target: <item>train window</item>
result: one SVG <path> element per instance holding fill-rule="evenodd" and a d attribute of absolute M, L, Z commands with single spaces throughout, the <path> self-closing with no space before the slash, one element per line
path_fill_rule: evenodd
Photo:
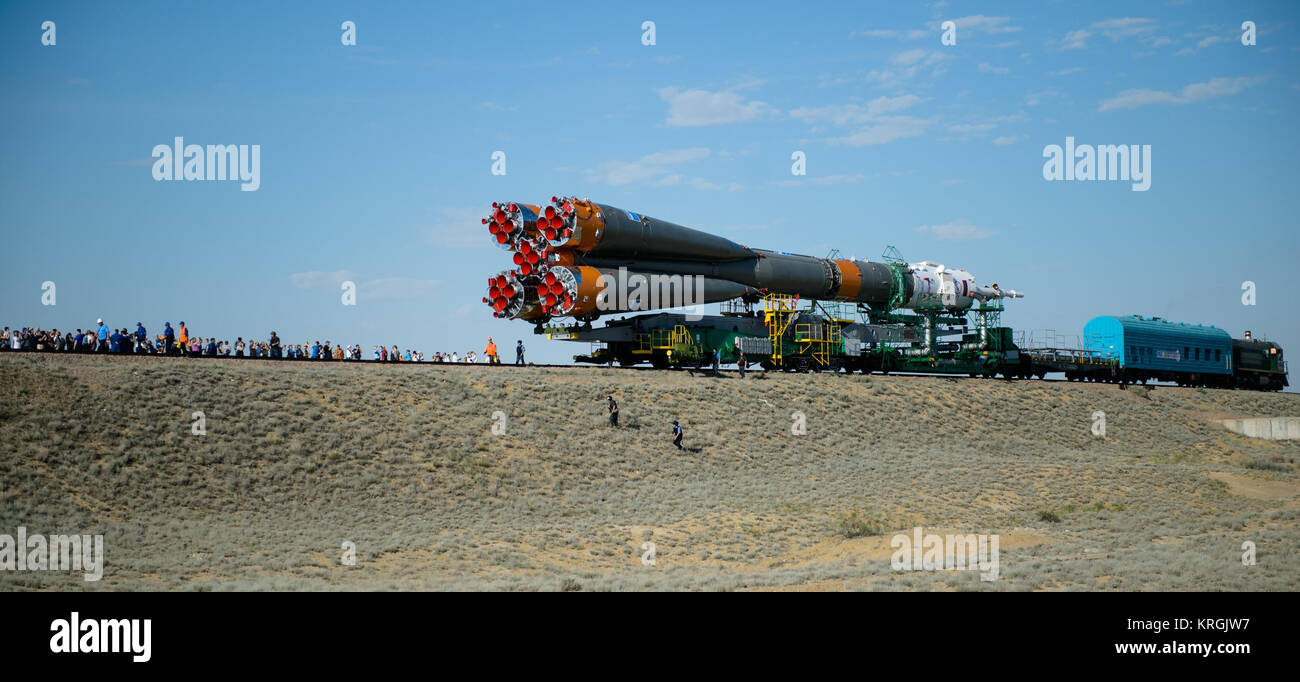
<path fill-rule="evenodd" d="M 1190 355 L 1190 350 L 1188 347 L 1184 347 L 1182 359 L 1185 360 L 1189 360 L 1191 356 Z"/>
<path fill-rule="evenodd" d="M 1195 348 L 1194 351 L 1194 359 L 1198 361 L 1200 360 L 1200 348 Z"/>
<path fill-rule="evenodd" d="M 1209 361 L 1211 356 L 1211 352 L 1210 349 L 1205 349 L 1204 356 L 1205 361 Z"/>
<path fill-rule="evenodd" d="M 1215 361 L 1217 362 L 1221 361 L 1221 350 L 1216 348 L 1215 353 Z"/>

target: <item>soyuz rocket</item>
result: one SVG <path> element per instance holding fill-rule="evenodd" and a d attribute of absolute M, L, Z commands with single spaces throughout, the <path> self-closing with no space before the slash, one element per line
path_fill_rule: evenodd
<path fill-rule="evenodd" d="M 1019 292 L 1000 289 L 997 284 L 978 286 L 970 272 L 927 261 L 911 264 L 824 258 L 752 248 L 712 234 L 611 206 L 573 197 L 553 197 L 550 204 L 542 206 L 513 202 L 493 202 L 491 215 L 482 220 L 496 245 L 512 253 L 513 267 L 491 276 L 483 302 L 493 308 L 495 317 L 543 322 L 555 316 L 591 320 L 601 315 L 718 302 L 739 298 L 753 301 L 770 292 L 812 299 L 864 304 L 877 309 L 940 309 L 959 314 L 977 301 L 1023 297 Z M 611 286 L 627 288 L 627 280 L 662 281 L 667 301 L 609 290 Z"/>

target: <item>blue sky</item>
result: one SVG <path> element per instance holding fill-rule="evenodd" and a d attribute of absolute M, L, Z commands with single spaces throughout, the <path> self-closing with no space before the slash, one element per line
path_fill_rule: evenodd
<path fill-rule="evenodd" d="M 586 347 L 534 337 L 529 323 L 494 320 L 480 300 L 487 277 L 510 263 L 478 223 L 493 200 L 540 202 L 555 194 L 575 194 L 719 234 L 759 248 L 876 259 L 892 243 L 908 259 L 941 262 L 1026 293 L 1003 317 L 1010 326 L 1076 335 L 1094 315 L 1138 313 L 1261 333 L 1300 353 L 1300 320 L 1295 302 L 1298 59 L 1296 3 L 1057 3 L 522 3 L 6 3 L 0 6 L 0 114 L 7 159 L 0 171 L 0 324 L 84 328 L 101 316 L 112 326 L 186 321 L 198 336 L 262 338 L 273 328 L 289 343 L 316 340 L 460 352 L 523 337 L 534 361 L 564 361 Z M 157 182 L 150 150 L 178 136 L 188 143 L 261 145 L 261 187 L 248 193 L 232 182 Z M 1047 182 L 1042 149 L 1069 136 L 1081 144 L 1151 144 L 1152 186 L 1136 193 L 1127 182 Z M 358 283 L 357 306 L 342 306 L 339 280 Z M 342 46 L 340 23 L 355 21 L 357 45 Z M 1243 47 L 1241 23 L 1255 21 L 1258 44 Z M 491 175 L 492 152 L 506 152 L 507 175 Z M 791 175 L 792 152 L 806 153 L 807 176 Z M 940 45 L 944 20 L 957 23 L 956 45 Z M 41 284 L 57 285 L 57 306 L 41 305 Z M 1257 306 L 1241 305 L 1243 281 L 1257 286 Z M 45 20 L 56 22 L 56 45 L 40 44 Z M 642 45 L 644 21 L 655 22 L 655 45 Z"/>

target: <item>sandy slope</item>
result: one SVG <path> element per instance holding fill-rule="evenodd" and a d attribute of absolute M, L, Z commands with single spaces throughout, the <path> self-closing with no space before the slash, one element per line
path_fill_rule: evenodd
<path fill-rule="evenodd" d="M 602 369 L 485 368 L 23 356 L 0 355 L 0 533 L 103 533 L 106 547 L 105 579 L 92 585 L 69 573 L 0 571 L 0 589 L 879 589 L 1292 590 L 1297 588 L 1300 442 L 1272 443 L 1231 434 L 1213 421 L 1229 417 L 1300 415 L 1300 396 L 1170 388 L 1122 390 L 1115 386 L 910 377 L 751 374 L 747 380 Z M 938 533 L 1000 535 L 1000 579 L 982 583 L 976 571 L 892 571 L 890 540 L 916 526 Z M 621 401 L 623 429 L 606 428 L 603 396 L 612 391 Z M 673 418 L 685 422 L 687 453 L 670 447 Z M 357 565 L 341 566 L 344 541 L 357 544 Z M 1107 437 L 1092 435 L 1093 412 L 1105 411 Z M 1258 564 L 1242 566 L 1241 546 L 1254 541 Z M 204 411 L 206 435 L 191 434 L 192 412 Z M 807 434 L 792 434 L 795 411 L 806 416 Z M 646 541 L 656 545 L 655 566 L 642 564 Z M 491 432 L 498 409 L 505 417 L 505 434 Z"/>

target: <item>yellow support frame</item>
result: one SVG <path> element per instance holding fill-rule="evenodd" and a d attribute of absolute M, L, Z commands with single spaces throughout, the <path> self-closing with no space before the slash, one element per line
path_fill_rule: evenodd
<path fill-rule="evenodd" d="M 793 314 L 795 310 L 795 299 L 791 296 L 779 294 L 769 294 L 764 297 L 764 321 L 769 333 L 769 337 L 771 345 L 771 361 L 777 366 L 783 366 L 784 357 L 782 341 L 786 331 L 791 323 Z"/>
<path fill-rule="evenodd" d="M 818 324 L 806 323 L 808 324 L 797 324 L 795 331 L 795 341 L 800 344 L 800 353 L 807 353 L 819 364 L 823 366 L 829 366 L 833 345 L 840 343 L 842 339 L 841 330 L 838 325 L 826 323 Z"/>

